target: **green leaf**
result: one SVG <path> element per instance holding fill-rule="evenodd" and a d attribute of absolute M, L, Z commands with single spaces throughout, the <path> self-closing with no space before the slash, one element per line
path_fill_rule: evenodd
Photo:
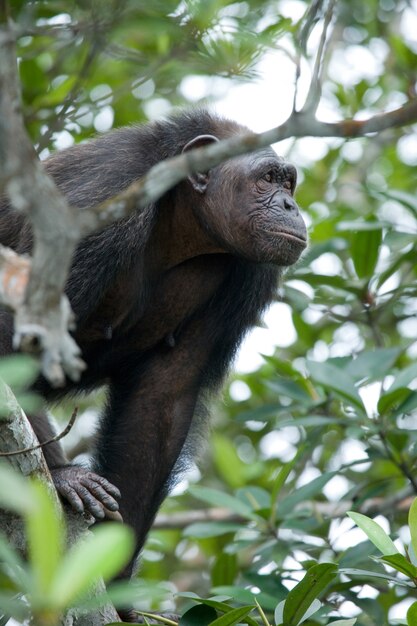
<path fill-rule="evenodd" d="M 358 618 L 354 618 L 350 619 L 344 619 L 335 621 L 328 624 L 327 626 L 354 626 L 355 623 L 356 625 L 357 619 Z"/>
<path fill-rule="evenodd" d="M 216 557 L 211 570 L 211 576 L 212 586 L 229 585 L 233 584 L 238 571 L 236 554 L 230 554 L 223 552 Z"/>
<path fill-rule="evenodd" d="M 271 510 L 270 521 L 272 526 L 275 525 L 278 506 L 278 497 L 289 475 L 295 466 L 297 462 L 304 452 L 305 450 L 305 445 L 300 445 L 296 453 L 291 461 L 282 466 L 274 482 L 272 487 L 271 498 Z"/>
<path fill-rule="evenodd" d="M 177 594 L 181 597 L 190 598 L 195 601 L 213 608 L 223 613 L 228 613 L 235 609 L 232 607 L 225 602 L 223 602 L 218 599 L 211 598 L 207 599 L 206 598 L 202 598 L 193 593 L 185 592 L 185 593 Z M 258 626 L 257 622 L 252 618 L 247 616 L 244 621 L 250 626 Z M 249 591 L 248 596 L 253 597 Z M 226 597 L 229 598 L 229 596 Z"/>
<path fill-rule="evenodd" d="M 307 610 L 302 617 L 298 623 L 300 624 L 308 619 L 312 615 L 318 611 L 321 608 L 322 604 L 319 600 L 315 599 Z M 283 623 L 283 619 L 284 619 L 283 615 L 286 601 L 284 600 L 278 604 L 275 610 L 274 615 L 274 620 L 276 625 L 279 626 Z"/>
<path fill-rule="evenodd" d="M 281 626 L 283 623 L 283 613 L 285 604 L 285 600 L 282 600 L 276 607 L 274 613 L 274 619 L 276 626 Z"/>
<path fill-rule="evenodd" d="M 26 415 L 32 415 L 39 411 L 43 410 L 44 406 L 44 402 L 40 396 L 36 394 L 37 393 L 16 390 L 15 396 L 18 404 Z"/>
<path fill-rule="evenodd" d="M 411 540 L 411 545 L 413 546 L 414 554 L 417 554 L 417 498 L 414 498 L 411 504 L 410 509 L 408 513 L 408 524 L 410 528 Z"/>
<path fill-rule="evenodd" d="M 381 231 L 381 229 L 387 226 L 387 222 L 378 221 L 372 220 L 374 221 L 344 221 L 340 222 L 337 226 L 337 231 L 353 231 L 354 233 L 358 232 L 364 232 Z"/>
<path fill-rule="evenodd" d="M 289 593 L 285 602 L 283 613 L 283 622 L 289 626 L 297 626 L 313 602 L 326 588 L 332 580 L 336 577 L 338 569 L 336 564 L 332 563 L 320 563 L 309 568 L 303 578 Z"/>
<path fill-rule="evenodd" d="M 322 385 L 325 389 L 329 389 L 336 392 L 353 404 L 363 412 L 366 412 L 363 403 L 355 386 L 353 378 L 346 372 L 328 362 L 320 362 L 308 360 L 307 366 L 313 379 Z"/>
<path fill-rule="evenodd" d="M 411 563 L 417 567 L 417 558 L 416 553 L 413 547 L 412 543 L 410 543 L 408 547 L 408 556 L 410 560 Z"/>
<path fill-rule="evenodd" d="M 252 610 L 256 608 L 255 605 L 249 605 L 233 609 L 227 613 L 211 622 L 211 626 L 232 626 L 242 621 Z"/>
<path fill-rule="evenodd" d="M 380 224 L 378 228 L 367 230 L 362 230 L 352 234 L 351 241 L 351 251 L 352 259 L 355 269 L 357 275 L 360 279 L 369 278 L 373 275 L 378 259 L 380 246 L 382 241 L 382 230 Z M 369 224 L 373 224 L 371 221 Z"/>
<path fill-rule="evenodd" d="M 407 388 L 398 388 L 392 391 L 390 390 L 381 397 L 378 402 L 378 410 L 381 415 L 390 412 L 390 418 L 392 419 L 401 415 L 409 413 L 417 407 L 417 391 L 411 390 Z"/>
<path fill-rule="evenodd" d="M 365 351 L 361 353 L 354 359 L 350 359 L 345 371 L 349 373 L 353 380 L 357 381 L 362 380 L 368 381 L 381 379 L 389 373 L 391 373 L 391 369 L 401 352 L 401 348 L 381 348 L 370 351 Z"/>
<path fill-rule="evenodd" d="M 415 554 L 417 554 L 417 498 L 415 498 L 412 503 L 409 510 L 408 520 L 411 537 L 411 544 L 413 548 Z"/>
<path fill-rule="evenodd" d="M 277 477 L 274 481 L 272 488 L 271 499 L 272 502 L 275 502 L 289 475 L 293 469 L 297 461 L 300 457 L 301 453 L 301 448 L 297 450 L 297 451 L 293 459 L 281 467 L 277 476 Z M 302 446 L 303 450 L 306 446 Z"/>
<path fill-rule="evenodd" d="M 307 610 L 304 614 L 302 618 L 300 619 L 299 624 L 301 624 L 304 622 L 315 613 L 322 607 L 322 603 L 318 600 L 317 599 L 312 602 Z"/>
<path fill-rule="evenodd" d="M 77 598 L 77 608 L 85 610 L 96 610 L 108 604 L 111 602 L 116 608 L 121 607 L 132 606 L 144 592 L 142 587 L 137 583 L 130 580 L 107 583 L 105 592 L 97 595 L 90 595 L 90 594 L 83 598 Z"/>
<path fill-rule="evenodd" d="M 292 399 L 302 404 L 309 405 L 312 403 L 312 399 L 302 386 L 292 380 L 280 379 L 282 380 L 267 381 L 267 386 L 274 392 L 278 394 Z"/>
<path fill-rule="evenodd" d="M 297 272 L 297 278 L 301 278 L 310 285 L 319 288 L 325 286 L 333 289 L 342 293 L 345 292 L 353 293 L 359 295 L 360 291 L 358 287 L 356 287 L 350 282 L 341 276 L 328 275 L 312 273 L 310 269 Z"/>
<path fill-rule="evenodd" d="M 284 296 L 284 300 L 290 304 L 291 308 L 297 311 L 303 311 L 309 306 L 311 302 L 311 298 L 303 292 L 287 284 L 284 284 L 283 289 Z"/>
<path fill-rule="evenodd" d="M 301 624 L 301 623 L 305 621 L 311 616 L 315 613 L 321 608 L 322 604 L 318 599 L 315 599 L 307 610 L 302 617 L 299 623 Z"/>
<path fill-rule="evenodd" d="M 265 421 L 273 417 L 282 410 L 282 405 L 277 403 L 278 404 L 265 404 L 253 409 L 247 411 L 243 411 L 238 414 L 237 419 L 239 422 L 248 421 Z"/>
<path fill-rule="evenodd" d="M 339 573 L 344 574 L 351 577 L 358 577 L 363 580 L 366 580 L 370 578 L 374 578 L 388 581 L 395 584 L 397 586 L 401 586 L 415 589 L 414 583 L 405 580 L 401 580 L 396 577 L 389 574 L 376 572 L 369 570 L 363 570 L 356 568 L 340 568 Z"/>
<path fill-rule="evenodd" d="M 6 565 L 7 567 L 7 574 L 10 578 L 22 592 L 27 592 L 30 584 L 30 578 L 27 567 L 20 555 L 9 542 L 6 536 L 0 532 L 0 568 Z"/>
<path fill-rule="evenodd" d="M 212 438 L 213 450 L 213 456 L 216 467 L 223 480 L 233 489 L 245 484 L 245 471 L 248 467 L 240 458 L 237 453 L 235 444 L 224 436 L 217 433 Z"/>
<path fill-rule="evenodd" d="M 410 383 L 414 381 L 417 377 L 417 361 L 408 366 L 398 372 L 389 388 L 387 389 L 386 393 L 390 393 L 398 389 L 403 388 L 407 388 Z"/>
<path fill-rule="evenodd" d="M 369 563 L 368 560 L 375 552 L 375 547 L 369 540 L 365 539 L 366 540 L 360 542 L 355 545 L 348 548 L 346 550 L 340 557 L 338 561 L 340 568 L 345 567 L 354 567 L 362 563 Z"/>
<path fill-rule="evenodd" d="M 5 593 L 0 590 L 0 611 L 10 617 L 14 618 L 20 622 L 22 622 L 28 618 L 29 608 L 25 602 L 21 599 L 16 598 L 14 592 L 13 594 Z"/>
<path fill-rule="evenodd" d="M 44 107 L 48 107 L 60 105 L 64 100 L 67 95 L 68 95 L 76 80 L 76 76 L 70 76 L 65 79 L 59 86 L 46 92 L 36 99 L 36 107 L 40 108 Z"/>
<path fill-rule="evenodd" d="M 254 593 L 250 590 L 237 585 L 223 585 L 212 589 L 213 593 L 223 596 L 229 597 L 235 602 L 239 602 L 243 604 L 251 604 L 254 600 Z M 262 592 L 256 595 L 257 601 L 267 610 L 272 610 L 276 604 L 276 598 L 270 595 L 269 593 Z"/>
<path fill-rule="evenodd" d="M 279 428 L 283 428 L 287 426 L 301 427 L 308 428 L 313 428 L 317 426 L 331 426 L 337 423 L 338 425 L 343 424 L 347 425 L 351 423 L 350 420 L 338 418 L 340 416 L 329 416 L 309 415 L 300 417 L 296 416 L 286 419 L 278 419 Z"/>
<path fill-rule="evenodd" d="M 409 608 L 407 612 L 407 622 L 408 626 L 416 626 L 417 622 L 417 602 L 414 602 Z"/>
<path fill-rule="evenodd" d="M 44 484 L 35 481 L 32 486 L 35 497 L 36 505 L 26 519 L 26 525 L 29 556 L 29 560 L 33 574 L 34 585 L 33 596 L 43 603 L 43 597 L 48 595 L 52 583 L 55 577 L 61 558 L 65 535 L 65 528 L 56 505 Z"/>
<path fill-rule="evenodd" d="M 184 613 L 180 618 L 179 622 L 179 626 L 207 626 L 213 622 L 217 618 L 217 614 L 214 608 L 203 604 L 199 604 L 194 606 Z"/>
<path fill-rule="evenodd" d="M 36 500 L 34 492 L 28 480 L 14 470 L 3 460 L 0 464 L 0 503 L 1 507 L 19 514 L 24 515 L 29 514 L 36 506 Z"/>
<path fill-rule="evenodd" d="M 220 536 L 229 533 L 233 533 L 242 529 L 242 524 L 227 522 L 198 522 L 189 525 L 183 532 L 184 537 L 192 537 L 201 539 L 206 538 Z"/>
<path fill-rule="evenodd" d="M 387 268 L 376 276 L 375 289 L 378 291 L 387 280 L 408 262 L 414 263 L 415 259 L 415 250 L 413 249 L 400 255 L 394 255 L 391 263 L 388 263 Z M 385 242 L 389 247 L 389 242 L 394 239 L 394 244 L 397 239 L 400 239 L 402 244 L 402 248 L 406 248 L 410 244 L 415 244 L 415 235 L 400 233 L 397 230 L 394 234 L 392 231 L 385 237 Z"/>
<path fill-rule="evenodd" d="M 392 391 L 388 391 L 381 396 L 378 401 L 377 408 L 379 415 L 383 415 L 389 413 L 391 413 L 398 410 L 399 406 L 401 406 L 408 397 L 414 393 L 406 388 L 399 388 Z"/>
<path fill-rule="evenodd" d="M 387 198 L 395 200 L 404 206 L 410 209 L 417 217 L 417 200 L 415 194 L 408 193 L 403 190 L 395 189 L 388 189 L 380 192 L 381 196 Z"/>
<path fill-rule="evenodd" d="M 333 471 L 335 472 L 327 472 L 319 476 L 301 487 L 297 488 L 279 502 L 277 509 L 277 515 L 281 518 L 293 510 L 296 505 L 310 499 L 322 491 L 323 487 L 339 472 Z"/>
<path fill-rule="evenodd" d="M 62 561 L 50 591 L 49 600 L 52 606 L 62 609 L 69 605 L 78 595 L 87 592 L 91 585 L 101 577 L 106 580 L 115 576 L 128 561 L 134 550 L 134 539 L 132 530 L 126 526 L 114 523 L 107 523 L 100 526 L 85 539 L 81 539 L 66 555 Z"/>
<path fill-rule="evenodd" d="M 248 485 L 241 488 L 236 491 L 236 495 L 243 503 L 248 504 L 255 512 L 261 509 L 268 509 L 271 504 L 271 494 L 267 490 L 255 485 Z"/>
<path fill-rule="evenodd" d="M 402 573 L 407 576 L 413 580 L 417 577 L 417 568 L 413 564 L 408 561 L 406 557 L 399 553 L 397 554 L 389 555 L 381 557 L 379 560 L 389 565 L 398 571 Z"/>
<path fill-rule="evenodd" d="M 375 521 L 364 515 L 356 512 L 351 511 L 347 513 L 355 523 L 368 537 L 371 542 L 381 551 L 384 556 L 399 553 L 395 545 L 391 539 L 379 525 Z"/>
<path fill-rule="evenodd" d="M 17 354 L 0 358 L 0 378 L 13 389 L 20 389 L 29 387 L 35 380 L 39 373 L 39 364 L 37 360 L 27 355 Z"/>
<path fill-rule="evenodd" d="M 259 521 L 259 516 L 253 513 L 253 511 L 251 507 L 234 496 L 227 494 L 218 490 L 205 487 L 200 487 L 193 486 L 189 488 L 189 492 L 195 497 L 208 503 L 213 506 L 226 508 L 246 518 Z"/>
<path fill-rule="evenodd" d="M 407 397 L 405 398 L 403 402 L 399 404 L 399 405 L 392 415 L 392 419 L 400 415 L 409 413 L 414 410 L 417 406 L 417 391 L 411 391 Z"/>

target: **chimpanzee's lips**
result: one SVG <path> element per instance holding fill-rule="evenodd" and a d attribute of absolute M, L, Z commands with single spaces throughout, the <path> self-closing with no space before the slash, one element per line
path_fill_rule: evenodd
<path fill-rule="evenodd" d="M 301 244 L 304 247 L 308 246 L 307 245 L 307 240 L 306 236 L 303 236 L 297 233 L 297 234 L 291 231 L 280 230 L 278 231 L 267 231 L 276 236 L 281 236 L 288 240 L 296 242 L 297 244 Z"/>

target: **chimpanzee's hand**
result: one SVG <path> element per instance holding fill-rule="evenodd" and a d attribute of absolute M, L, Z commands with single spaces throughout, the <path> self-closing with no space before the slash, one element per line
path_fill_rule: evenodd
<path fill-rule="evenodd" d="M 51 469 L 51 474 L 56 488 L 59 494 L 70 503 L 74 510 L 80 513 L 87 513 L 92 515 L 95 519 L 100 520 L 108 517 L 122 521 L 121 514 L 117 513 L 119 506 L 117 501 L 121 496 L 120 492 L 117 488 L 104 478 L 82 467 L 73 466 L 69 465 L 64 467 Z"/>

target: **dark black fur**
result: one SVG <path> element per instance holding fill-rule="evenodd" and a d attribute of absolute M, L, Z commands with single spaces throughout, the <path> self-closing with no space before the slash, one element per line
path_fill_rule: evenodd
<path fill-rule="evenodd" d="M 109 385 L 108 403 L 100 428 L 94 462 L 94 470 L 121 490 L 120 510 L 125 521 L 135 528 L 139 552 L 159 505 L 176 477 L 181 453 L 188 435 L 196 405 L 207 392 L 219 386 L 244 335 L 258 320 L 260 314 L 273 299 L 281 268 L 276 265 L 255 262 L 232 254 L 201 254 L 160 275 L 152 270 L 152 239 L 158 219 L 180 198 L 188 200 L 194 192 L 186 181 L 138 216 L 134 215 L 86 238 L 77 248 L 66 290 L 77 318 L 76 337 L 88 367 L 79 384 L 70 383 L 57 393 L 42 378 L 35 386 L 49 400 L 56 399 L 60 394 L 91 389 L 105 383 Z M 81 208 L 93 206 L 124 189 L 158 162 L 181 152 L 185 145 L 198 135 L 212 135 L 224 139 L 244 130 L 233 122 L 221 120 L 205 111 L 179 114 L 160 123 L 116 130 L 91 142 L 68 149 L 46 160 L 45 167 L 71 205 Z M 30 230 L 4 201 L 0 208 L 0 242 L 27 253 L 31 247 Z M 87 477 L 84 483 L 89 494 L 78 490 L 70 471 L 56 480 L 59 490 L 74 504 L 72 489 L 76 490 L 84 506 L 99 517 L 97 507 L 102 501 L 114 510 L 116 493 L 105 485 L 107 501 Z M 11 351 L 12 318 L 4 311 L 1 316 L 3 354 Z M 65 460 L 57 443 L 43 449 L 50 467 L 65 467 Z M 44 416 L 31 416 L 32 423 L 41 441 L 49 435 L 50 428 Z M 90 506 L 91 492 L 96 496 L 96 502 Z M 194 305 L 188 300 L 200 292 Z M 123 302 L 122 312 L 116 307 L 119 300 Z M 275 213 L 285 212 L 281 203 Z M 193 449 L 189 441 L 186 450 Z"/>

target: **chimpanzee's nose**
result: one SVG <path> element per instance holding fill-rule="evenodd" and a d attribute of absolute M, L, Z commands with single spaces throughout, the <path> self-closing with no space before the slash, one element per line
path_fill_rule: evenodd
<path fill-rule="evenodd" d="M 293 198 L 287 195 L 286 194 L 283 198 L 283 204 L 285 209 L 289 211 L 296 211 L 298 214 L 298 207 L 296 203 L 293 199 Z"/>

